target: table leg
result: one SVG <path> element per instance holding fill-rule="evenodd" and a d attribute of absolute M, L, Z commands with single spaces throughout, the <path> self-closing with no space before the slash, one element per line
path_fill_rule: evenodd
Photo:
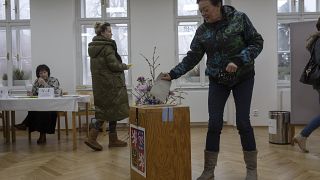
<path fill-rule="evenodd" d="M 73 140 L 73 150 L 76 150 L 77 148 L 77 137 L 76 122 L 76 117 L 75 119 L 76 113 L 74 112 L 72 112 L 72 126 Z"/>
<path fill-rule="evenodd" d="M 2 111 L 2 119 L 3 129 L 2 127 L 3 131 L 3 136 L 5 140 L 6 137 L 6 124 L 5 115 L 5 111 Z"/>
<path fill-rule="evenodd" d="M 5 111 L 5 115 L 6 127 L 5 126 L 6 130 L 6 144 L 10 144 L 10 116 L 9 111 Z"/>
<path fill-rule="evenodd" d="M 60 129 L 61 131 L 60 124 L 60 113 L 62 112 L 57 112 L 57 119 L 58 133 L 58 140 L 60 140 Z"/>
<path fill-rule="evenodd" d="M 69 133 L 67 132 L 69 131 L 68 126 L 68 118 L 67 111 L 64 111 L 65 123 L 66 135 L 67 137 Z"/>
<path fill-rule="evenodd" d="M 85 112 L 86 110 L 86 134 L 88 138 L 89 136 L 89 122 L 88 124 L 89 115 L 88 111 L 89 103 L 86 103 L 85 109 L 86 107 Z"/>
<path fill-rule="evenodd" d="M 12 142 L 13 144 L 16 140 L 16 134 L 14 124 L 15 126 L 15 111 L 11 111 L 11 128 Z"/>

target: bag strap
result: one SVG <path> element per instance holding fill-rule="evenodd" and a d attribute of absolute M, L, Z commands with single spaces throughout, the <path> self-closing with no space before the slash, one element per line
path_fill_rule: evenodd
<path fill-rule="evenodd" d="M 312 48 L 310 52 L 311 58 L 310 56 L 310 61 L 314 61 L 313 62 L 320 65 L 319 62 L 318 62 L 314 59 L 315 55 L 315 45 L 317 40 L 316 39 L 312 45 Z"/>

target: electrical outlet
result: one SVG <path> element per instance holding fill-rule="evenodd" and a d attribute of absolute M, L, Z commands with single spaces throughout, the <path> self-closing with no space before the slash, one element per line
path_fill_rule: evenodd
<path fill-rule="evenodd" d="M 252 114 L 254 117 L 258 117 L 259 116 L 259 112 L 258 109 L 254 109 L 252 113 Z"/>

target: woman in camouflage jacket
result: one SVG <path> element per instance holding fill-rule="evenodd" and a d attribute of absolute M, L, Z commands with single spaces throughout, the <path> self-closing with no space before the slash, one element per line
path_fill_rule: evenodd
<path fill-rule="evenodd" d="M 217 162 L 220 140 L 220 136 L 223 125 L 223 115 L 225 104 L 232 90 L 236 108 L 236 123 L 241 139 L 242 148 L 247 169 L 247 175 L 246 179 L 257 179 L 257 153 L 255 140 L 249 117 L 252 93 L 254 82 L 254 59 L 259 55 L 263 48 L 263 38 L 256 30 L 245 13 L 237 11 L 233 6 L 222 6 L 222 0 L 197 0 L 198 5 L 205 22 L 199 26 L 193 39 L 190 46 L 190 50 L 181 62 L 161 79 L 168 80 L 176 79 L 189 71 L 200 62 L 205 53 L 207 55 L 206 72 L 210 79 L 208 103 L 209 115 L 209 123 L 206 141 L 205 158 L 205 166 L 202 175 L 197 179 L 201 180 L 214 178 L 214 170 Z"/>

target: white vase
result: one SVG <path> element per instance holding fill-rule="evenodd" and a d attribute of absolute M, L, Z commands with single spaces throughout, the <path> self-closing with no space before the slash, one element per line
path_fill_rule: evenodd
<path fill-rule="evenodd" d="M 2 80 L 2 85 L 4 86 L 8 86 L 8 81 L 6 80 Z"/>
<path fill-rule="evenodd" d="M 13 80 L 13 86 L 25 86 L 25 80 Z"/>

